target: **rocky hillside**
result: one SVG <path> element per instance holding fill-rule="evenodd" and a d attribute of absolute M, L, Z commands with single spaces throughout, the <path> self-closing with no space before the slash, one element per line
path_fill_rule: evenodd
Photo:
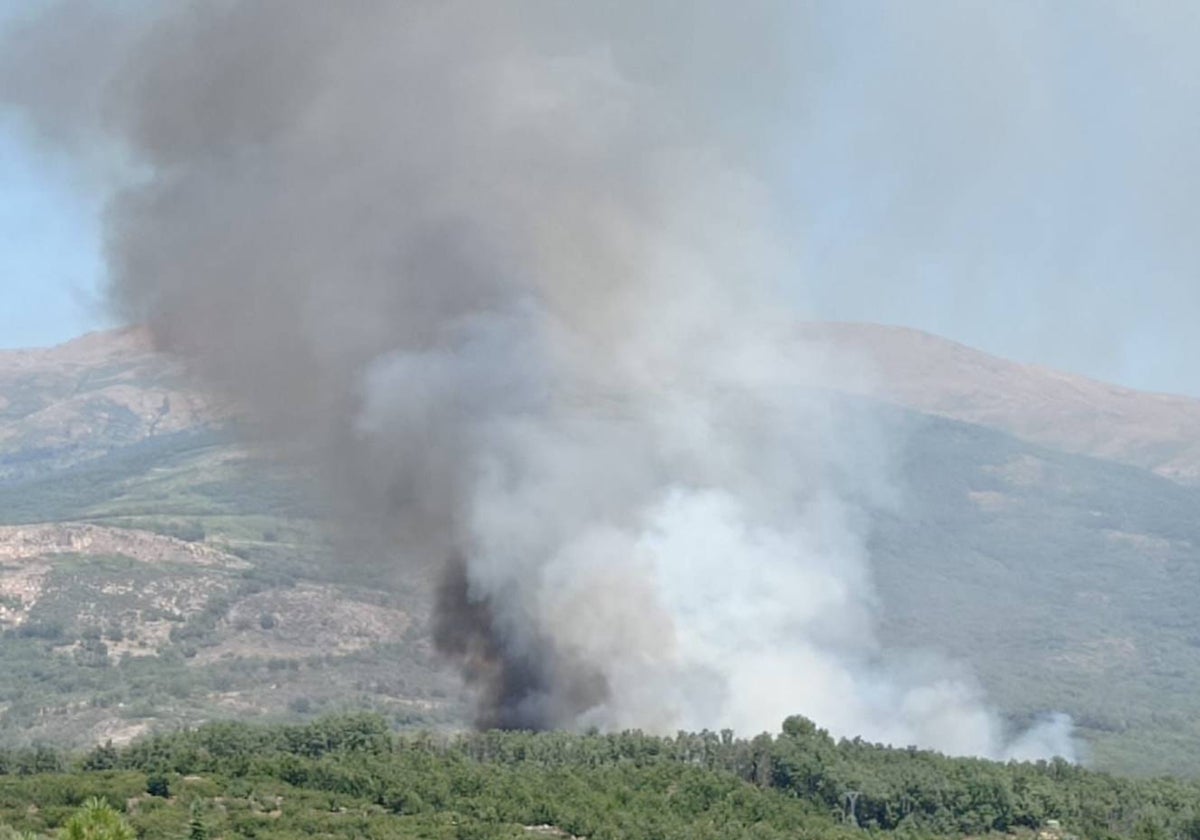
<path fill-rule="evenodd" d="M 437 726 L 463 717 L 458 684 L 435 663 L 424 629 L 426 603 L 409 582 L 391 576 L 382 589 L 369 564 L 344 566 L 324 535 L 316 511 L 283 468 L 243 451 L 226 428 L 232 415 L 192 387 L 180 366 L 154 352 L 144 331 L 129 329 L 90 335 L 51 349 L 0 352 L 0 632 L 0 667 L 8 677 L 0 687 L 0 742 L 23 743 L 44 740 L 68 744 L 126 740 L 149 729 L 226 717 L 293 717 L 350 707 L 376 709 L 402 721 Z"/>
<path fill-rule="evenodd" d="M 149 438 L 210 427 L 220 419 L 221 412 L 188 384 L 180 367 L 153 351 L 146 331 L 134 328 L 88 335 L 55 348 L 0 352 L 0 478 L 28 477 L 42 471 L 73 465 Z"/>

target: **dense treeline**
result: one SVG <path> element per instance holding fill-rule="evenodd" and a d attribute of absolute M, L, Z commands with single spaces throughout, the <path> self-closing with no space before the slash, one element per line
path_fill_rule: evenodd
<path fill-rule="evenodd" d="M 856 837 L 861 828 L 911 837 L 1033 831 L 1058 822 L 1064 832 L 1088 838 L 1200 838 L 1200 784 L 1175 780 L 1130 780 L 1090 772 L 1063 761 L 1005 764 L 851 741 L 837 742 L 804 718 L 789 718 L 780 735 L 737 740 L 728 732 L 683 733 L 664 738 L 639 734 L 500 733 L 394 735 L 381 718 L 361 715 L 323 719 L 308 725 L 263 727 L 228 722 L 151 738 L 121 749 L 106 745 L 72 761 L 49 751 L 29 750 L 0 754 L 0 771 L 13 775 L 0 780 L 0 811 L 9 826 L 38 831 L 54 830 L 89 796 L 108 796 L 144 837 L 181 837 L 207 820 L 215 836 L 516 837 L 528 826 L 547 826 L 588 838 Z"/>

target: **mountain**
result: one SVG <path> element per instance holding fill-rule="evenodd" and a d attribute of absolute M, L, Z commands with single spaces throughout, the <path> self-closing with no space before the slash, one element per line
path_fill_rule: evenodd
<path fill-rule="evenodd" d="M 131 328 L 109 332 L 91 334 L 54 348 L 0 352 L 0 478 L 25 477 L 83 462 L 124 446 L 183 431 L 193 431 L 212 426 L 222 414 L 188 384 L 181 368 L 153 351 L 147 332 Z"/>
<path fill-rule="evenodd" d="M 0 664 L 0 743 L 125 741 L 147 730 L 232 716 L 283 719 L 366 708 L 405 724 L 434 727 L 462 724 L 467 706 L 461 686 L 431 652 L 427 586 L 392 561 L 344 563 L 349 547 L 323 528 L 323 512 L 288 469 L 237 444 L 229 410 L 200 395 L 180 367 L 153 352 L 144 332 L 125 330 L 91 335 L 58 348 L 0 353 Z M 1046 369 L 1011 363 L 920 332 L 867 325 L 819 324 L 803 330 L 862 362 L 882 388 L 850 390 L 838 398 L 847 416 L 890 430 L 898 445 L 891 501 L 870 508 L 870 543 L 883 639 L 896 650 L 934 650 L 968 664 L 997 707 L 1016 725 L 1052 708 L 1074 714 L 1095 767 L 1126 772 L 1200 774 L 1200 495 L 1200 402 L 1121 389 Z"/>
<path fill-rule="evenodd" d="M 870 393 L 916 411 L 988 427 L 1049 447 L 1141 467 L 1178 482 L 1200 483 L 1200 400 L 1177 396 L 1141 392 L 1039 366 L 1011 362 L 930 334 L 908 328 L 852 323 L 818 323 L 804 326 L 805 335 L 862 360 L 874 376 Z"/>
<path fill-rule="evenodd" d="M 294 717 L 316 712 L 368 708 L 403 722 L 434 726 L 465 717 L 457 683 L 435 660 L 428 640 L 426 599 L 404 580 L 379 585 L 370 566 L 339 566 L 321 524 L 321 512 L 298 489 L 304 484 L 271 460 L 249 453 L 235 441 L 230 410 L 199 392 L 179 365 L 154 351 L 144 330 L 128 329 L 89 335 L 55 348 L 0 352 L 0 660 L 0 743 L 21 744 L 46 741 L 66 745 L 128 740 L 148 729 L 191 724 L 224 717 Z"/>
<path fill-rule="evenodd" d="M 972 664 L 993 703 L 1020 720 L 1050 708 L 1073 714 L 1096 766 L 1126 772 L 1196 774 L 1200 769 L 1200 616 L 1194 608 L 1200 589 L 1200 488 L 1182 485 L 1145 470 L 1036 445 L 986 427 L 909 412 L 898 415 L 908 431 L 900 470 L 900 501 L 890 509 L 874 512 L 870 549 L 882 611 L 881 636 L 901 646 L 935 650 Z"/>

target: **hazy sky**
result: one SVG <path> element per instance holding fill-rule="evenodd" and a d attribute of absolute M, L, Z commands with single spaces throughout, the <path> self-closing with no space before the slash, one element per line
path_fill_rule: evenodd
<path fill-rule="evenodd" d="M 55 343 L 103 324 L 98 288 L 103 274 L 97 202 L 77 187 L 62 160 L 55 161 L 40 154 L 13 119 L 0 119 L 0 290 L 4 296 L 0 309 L 0 347 L 24 347 Z"/>
<path fill-rule="evenodd" d="M 1052 365 L 1136 386 L 1200 395 L 1196 317 L 1200 311 L 1200 50 L 1200 3 L 1087 0 L 886 3 L 839 1 L 795 5 L 790 30 L 770 33 L 761 65 L 736 79 L 714 78 L 714 100 L 729 112 L 725 131 L 737 132 L 741 116 L 768 135 L 741 148 L 759 149 L 793 250 L 795 301 L 811 317 L 896 323 L 923 328 L 1008 357 Z M 53 343 L 105 322 L 95 300 L 102 281 L 100 203 L 64 161 L 9 115 L 0 119 L 0 347 Z M 0 0 L 0 22 L 36 2 Z M 699 27 L 711 52 L 726 47 Z M 692 5 L 668 6 L 680 15 Z"/>

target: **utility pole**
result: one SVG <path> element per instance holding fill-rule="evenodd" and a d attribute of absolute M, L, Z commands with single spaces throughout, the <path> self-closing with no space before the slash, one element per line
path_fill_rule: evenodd
<path fill-rule="evenodd" d="M 861 795 L 861 791 L 855 790 L 849 790 L 845 792 L 846 800 L 846 809 L 844 813 L 844 822 L 858 828 L 859 824 L 857 819 L 856 808 L 857 799 Z"/>

